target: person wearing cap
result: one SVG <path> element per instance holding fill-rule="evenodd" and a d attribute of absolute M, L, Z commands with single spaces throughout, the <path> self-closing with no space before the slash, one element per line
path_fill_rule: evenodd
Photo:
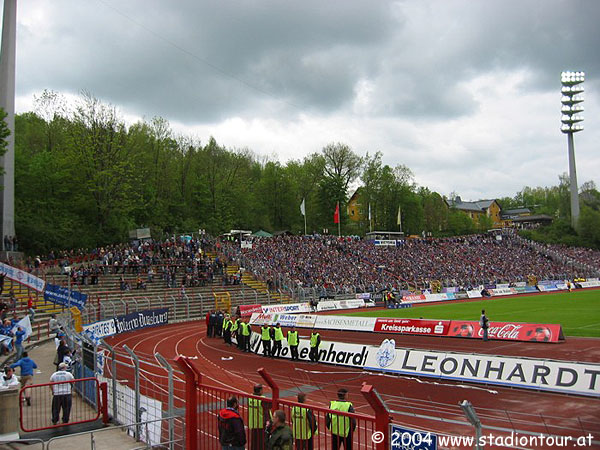
<path fill-rule="evenodd" d="M 299 406 L 293 406 L 291 409 L 291 418 L 293 434 L 293 437 L 295 441 L 295 448 L 298 450 L 313 450 L 314 446 L 313 441 L 313 437 L 317 431 L 317 423 L 313 411 L 307 407 Z M 300 392 L 297 396 L 298 403 L 305 404 L 306 398 L 306 393 Z"/>
<path fill-rule="evenodd" d="M 18 378 L 14 373 L 14 369 L 8 366 L 4 370 L 4 375 L 0 376 L 0 388 L 13 388 L 18 387 L 20 383 Z"/>
<path fill-rule="evenodd" d="M 267 423 L 267 419 L 270 415 L 271 403 L 260 398 L 249 397 L 248 402 L 248 424 L 250 445 L 249 446 L 249 450 L 263 450 L 265 447 L 265 427 Z M 260 384 L 255 384 L 253 391 L 253 396 L 265 398 L 263 394 L 263 386 Z"/>
<path fill-rule="evenodd" d="M 287 342 L 290 349 L 291 360 L 294 361 L 299 359 L 298 352 L 299 341 L 298 334 L 297 330 L 293 327 L 287 332 Z"/>
<path fill-rule="evenodd" d="M 50 383 L 58 383 L 50 385 L 50 389 L 53 395 L 52 402 L 52 424 L 57 425 L 60 417 L 60 413 L 62 408 L 62 423 L 65 424 L 69 422 L 72 403 L 72 383 L 69 382 L 75 379 L 72 374 L 67 371 L 67 365 L 64 361 L 58 364 L 58 370 L 50 376 Z"/>
<path fill-rule="evenodd" d="M 271 355 L 277 357 L 279 357 L 281 353 L 282 349 L 282 343 L 284 339 L 283 331 L 281 328 L 279 323 L 277 323 L 274 329 L 274 344 L 273 346 Z"/>
<path fill-rule="evenodd" d="M 345 416 L 328 413 L 326 416 L 326 426 L 331 431 L 332 441 L 332 450 L 338 450 L 343 444 L 345 450 L 352 450 L 352 434 L 356 427 L 356 419 Z M 347 398 L 348 389 L 342 388 L 337 391 L 338 399 L 330 402 L 329 409 L 337 411 L 355 413 L 352 403 Z"/>

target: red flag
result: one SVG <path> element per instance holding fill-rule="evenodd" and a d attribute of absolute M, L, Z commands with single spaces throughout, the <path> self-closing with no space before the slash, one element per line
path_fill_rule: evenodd
<path fill-rule="evenodd" d="M 339 201 L 336 205 L 336 208 L 334 214 L 334 223 L 336 224 L 340 223 L 339 210 Z"/>

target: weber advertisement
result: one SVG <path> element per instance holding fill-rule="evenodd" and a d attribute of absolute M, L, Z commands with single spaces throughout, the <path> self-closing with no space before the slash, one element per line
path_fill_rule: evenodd
<path fill-rule="evenodd" d="M 396 348 L 393 340 L 385 340 L 378 349 L 372 349 L 367 354 L 365 369 L 428 377 L 529 388 L 600 397 L 600 364 L 567 362 L 525 358 L 507 357 L 435 351 L 430 351 Z"/>

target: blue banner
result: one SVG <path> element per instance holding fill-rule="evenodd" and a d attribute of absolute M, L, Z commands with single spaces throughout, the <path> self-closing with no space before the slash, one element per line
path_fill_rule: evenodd
<path fill-rule="evenodd" d="M 147 310 L 119 316 L 114 319 L 117 333 L 122 333 L 150 327 L 159 326 L 168 324 L 169 319 L 168 316 L 169 308 L 160 308 L 162 309 Z"/>
<path fill-rule="evenodd" d="M 75 306 L 81 310 L 84 308 L 87 300 L 87 295 L 80 292 L 71 290 L 69 295 L 69 290 L 60 286 L 46 283 L 44 293 L 44 300 L 60 305 L 63 305 L 68 307 Z"/>
<path fill-rule="evenodd" d="M 437 435 L 430 432 L 411 430 L 413 429 L 403 428 L 394 424 L 390 424 L 390 450 L 437 450 Z"/>

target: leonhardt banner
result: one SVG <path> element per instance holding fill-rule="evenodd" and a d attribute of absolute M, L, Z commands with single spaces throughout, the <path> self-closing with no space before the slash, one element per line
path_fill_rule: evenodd
<path fill-rule="evenodd" d="M 528 358 L 477 354 L 396 348 L 394 339 L 385 339 L 378 349 L 371 349 L 367 353 L 365 369 L 415 376 L 421 376 L 453 380 L 536 389 L 596 397 L 600 397 L 600 364 L 581 362 L 573 362 Z"/>

